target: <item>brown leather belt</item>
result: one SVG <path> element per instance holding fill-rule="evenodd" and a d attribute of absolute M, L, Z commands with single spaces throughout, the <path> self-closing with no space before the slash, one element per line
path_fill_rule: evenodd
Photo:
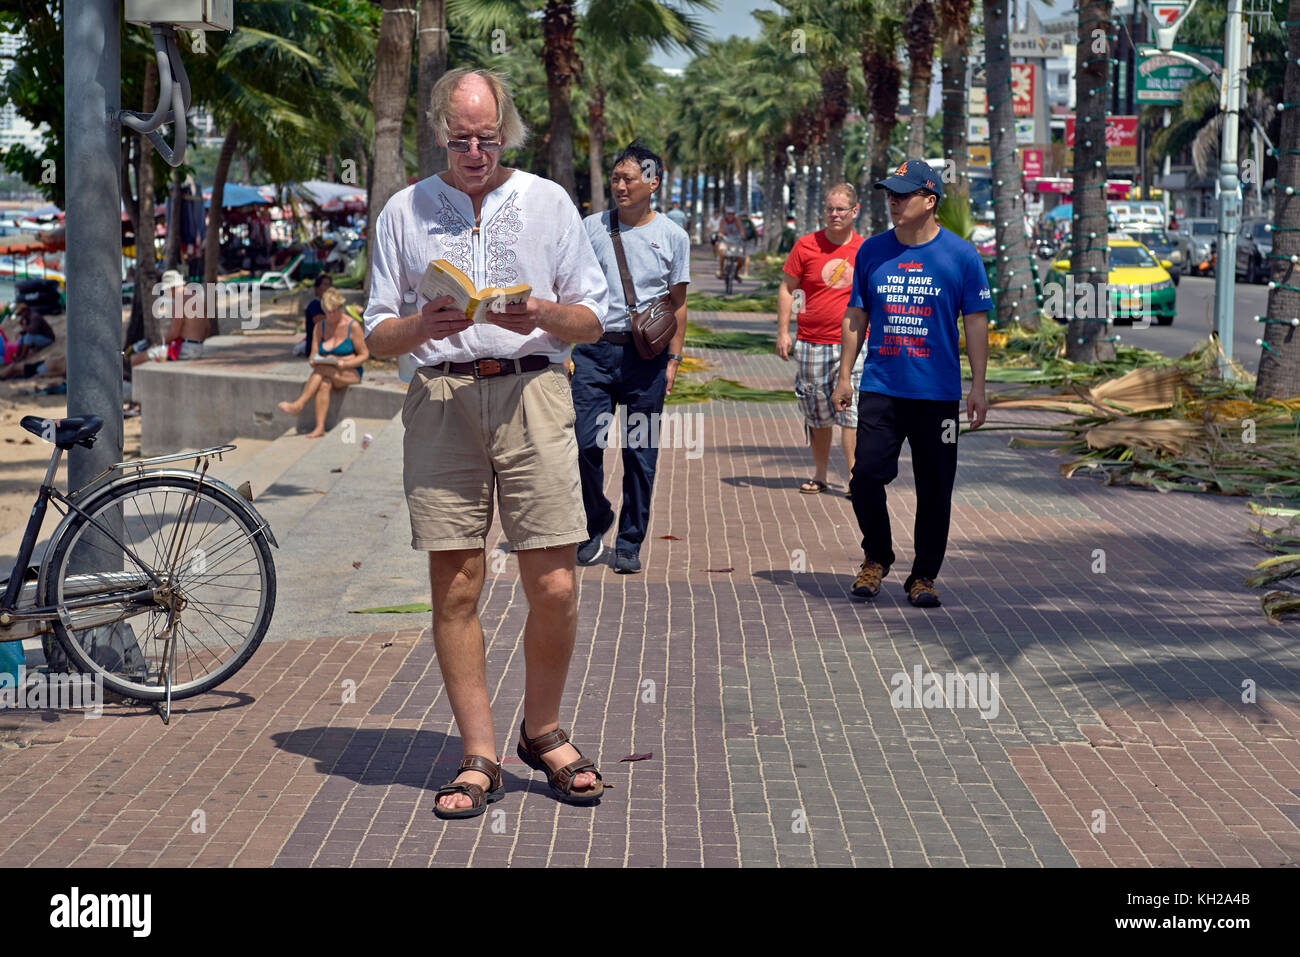
<path fill-rule="evenodd" d="M 600 341 L 618 345 L 628 345 L 634 343 L 631 331 L 624 331 L 622 332 L 604 332 Z"/>
<path fill-rule="evenodd" d="M 486 358 L 468 362 L 445 362 L 431 366 L 445 373 L 460 375 L 472 375 L 478 379 L 520 373 L 537 371 L 551 365 L 551 359 L 544 355 L 531 355 L 516 359 L 504 359 Z"/>

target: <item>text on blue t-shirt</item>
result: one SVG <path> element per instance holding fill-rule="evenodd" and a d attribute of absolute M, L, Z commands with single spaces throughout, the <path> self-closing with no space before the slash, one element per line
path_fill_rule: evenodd
<path fill-rule="evenodd" d="M 938 236 L 924 244 L 909 246 L 898 241 L 893 230 L 864 240 L 856 256 L 849 306 L 868 311 L 867 351 L 860 389 L 899 397 L 948 401 L 961 399 L 962 394 L 957 322 L 960 315 L 984 312 L 990 308 L 991 298 L 984 265 L 973 245 L 941 227 Z"/>

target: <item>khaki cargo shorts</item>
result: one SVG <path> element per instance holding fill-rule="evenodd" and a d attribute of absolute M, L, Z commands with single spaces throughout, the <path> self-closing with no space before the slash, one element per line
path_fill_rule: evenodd
<path fill-rule="evenodd" d="M 436 366 L 419 367 L 411 383 L 401 412 L 404 426 L 404 484 L 412 528 L 412 548 L 430 551 L 484 548 L 492 521 L 494 485 L 504 532 L 513 551 L 582 543 L 588 538 L 578 470 L 574 411 L 568 377 L 562 365 L 554 363 L 535 372 L 476 379 L 471 375 L 445 374 Z"/>

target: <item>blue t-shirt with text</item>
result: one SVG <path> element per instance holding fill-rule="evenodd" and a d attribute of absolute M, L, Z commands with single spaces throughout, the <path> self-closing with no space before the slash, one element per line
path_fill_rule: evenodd
<path fill-rule="evenodd" d="M 941 227 L 938 235 L 928 242 L 908 247 L 897 240 L 894 230 L 864 240 L 856 256 L 849 306 L 868 311 L 868 334 L 861 390 L 908 398 L 950 401 L 962 399 L 958 324 L 958 316 L 988 311 L 991 300 L 984 264 L 972 244 Z"/>

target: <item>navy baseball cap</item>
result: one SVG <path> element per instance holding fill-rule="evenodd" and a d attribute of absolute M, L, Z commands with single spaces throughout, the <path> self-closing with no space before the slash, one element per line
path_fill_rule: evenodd
<path fill-rule="evenodd" d="M 942 199 L 943 193 L 940 176 L 928 162 L 918 159 L 909 159 L 900 165 L 892 175 L 876 183 L 874 188 L 885 189 L 900 193 L 907 193 L 919 190 L 927 190 Z"/>

